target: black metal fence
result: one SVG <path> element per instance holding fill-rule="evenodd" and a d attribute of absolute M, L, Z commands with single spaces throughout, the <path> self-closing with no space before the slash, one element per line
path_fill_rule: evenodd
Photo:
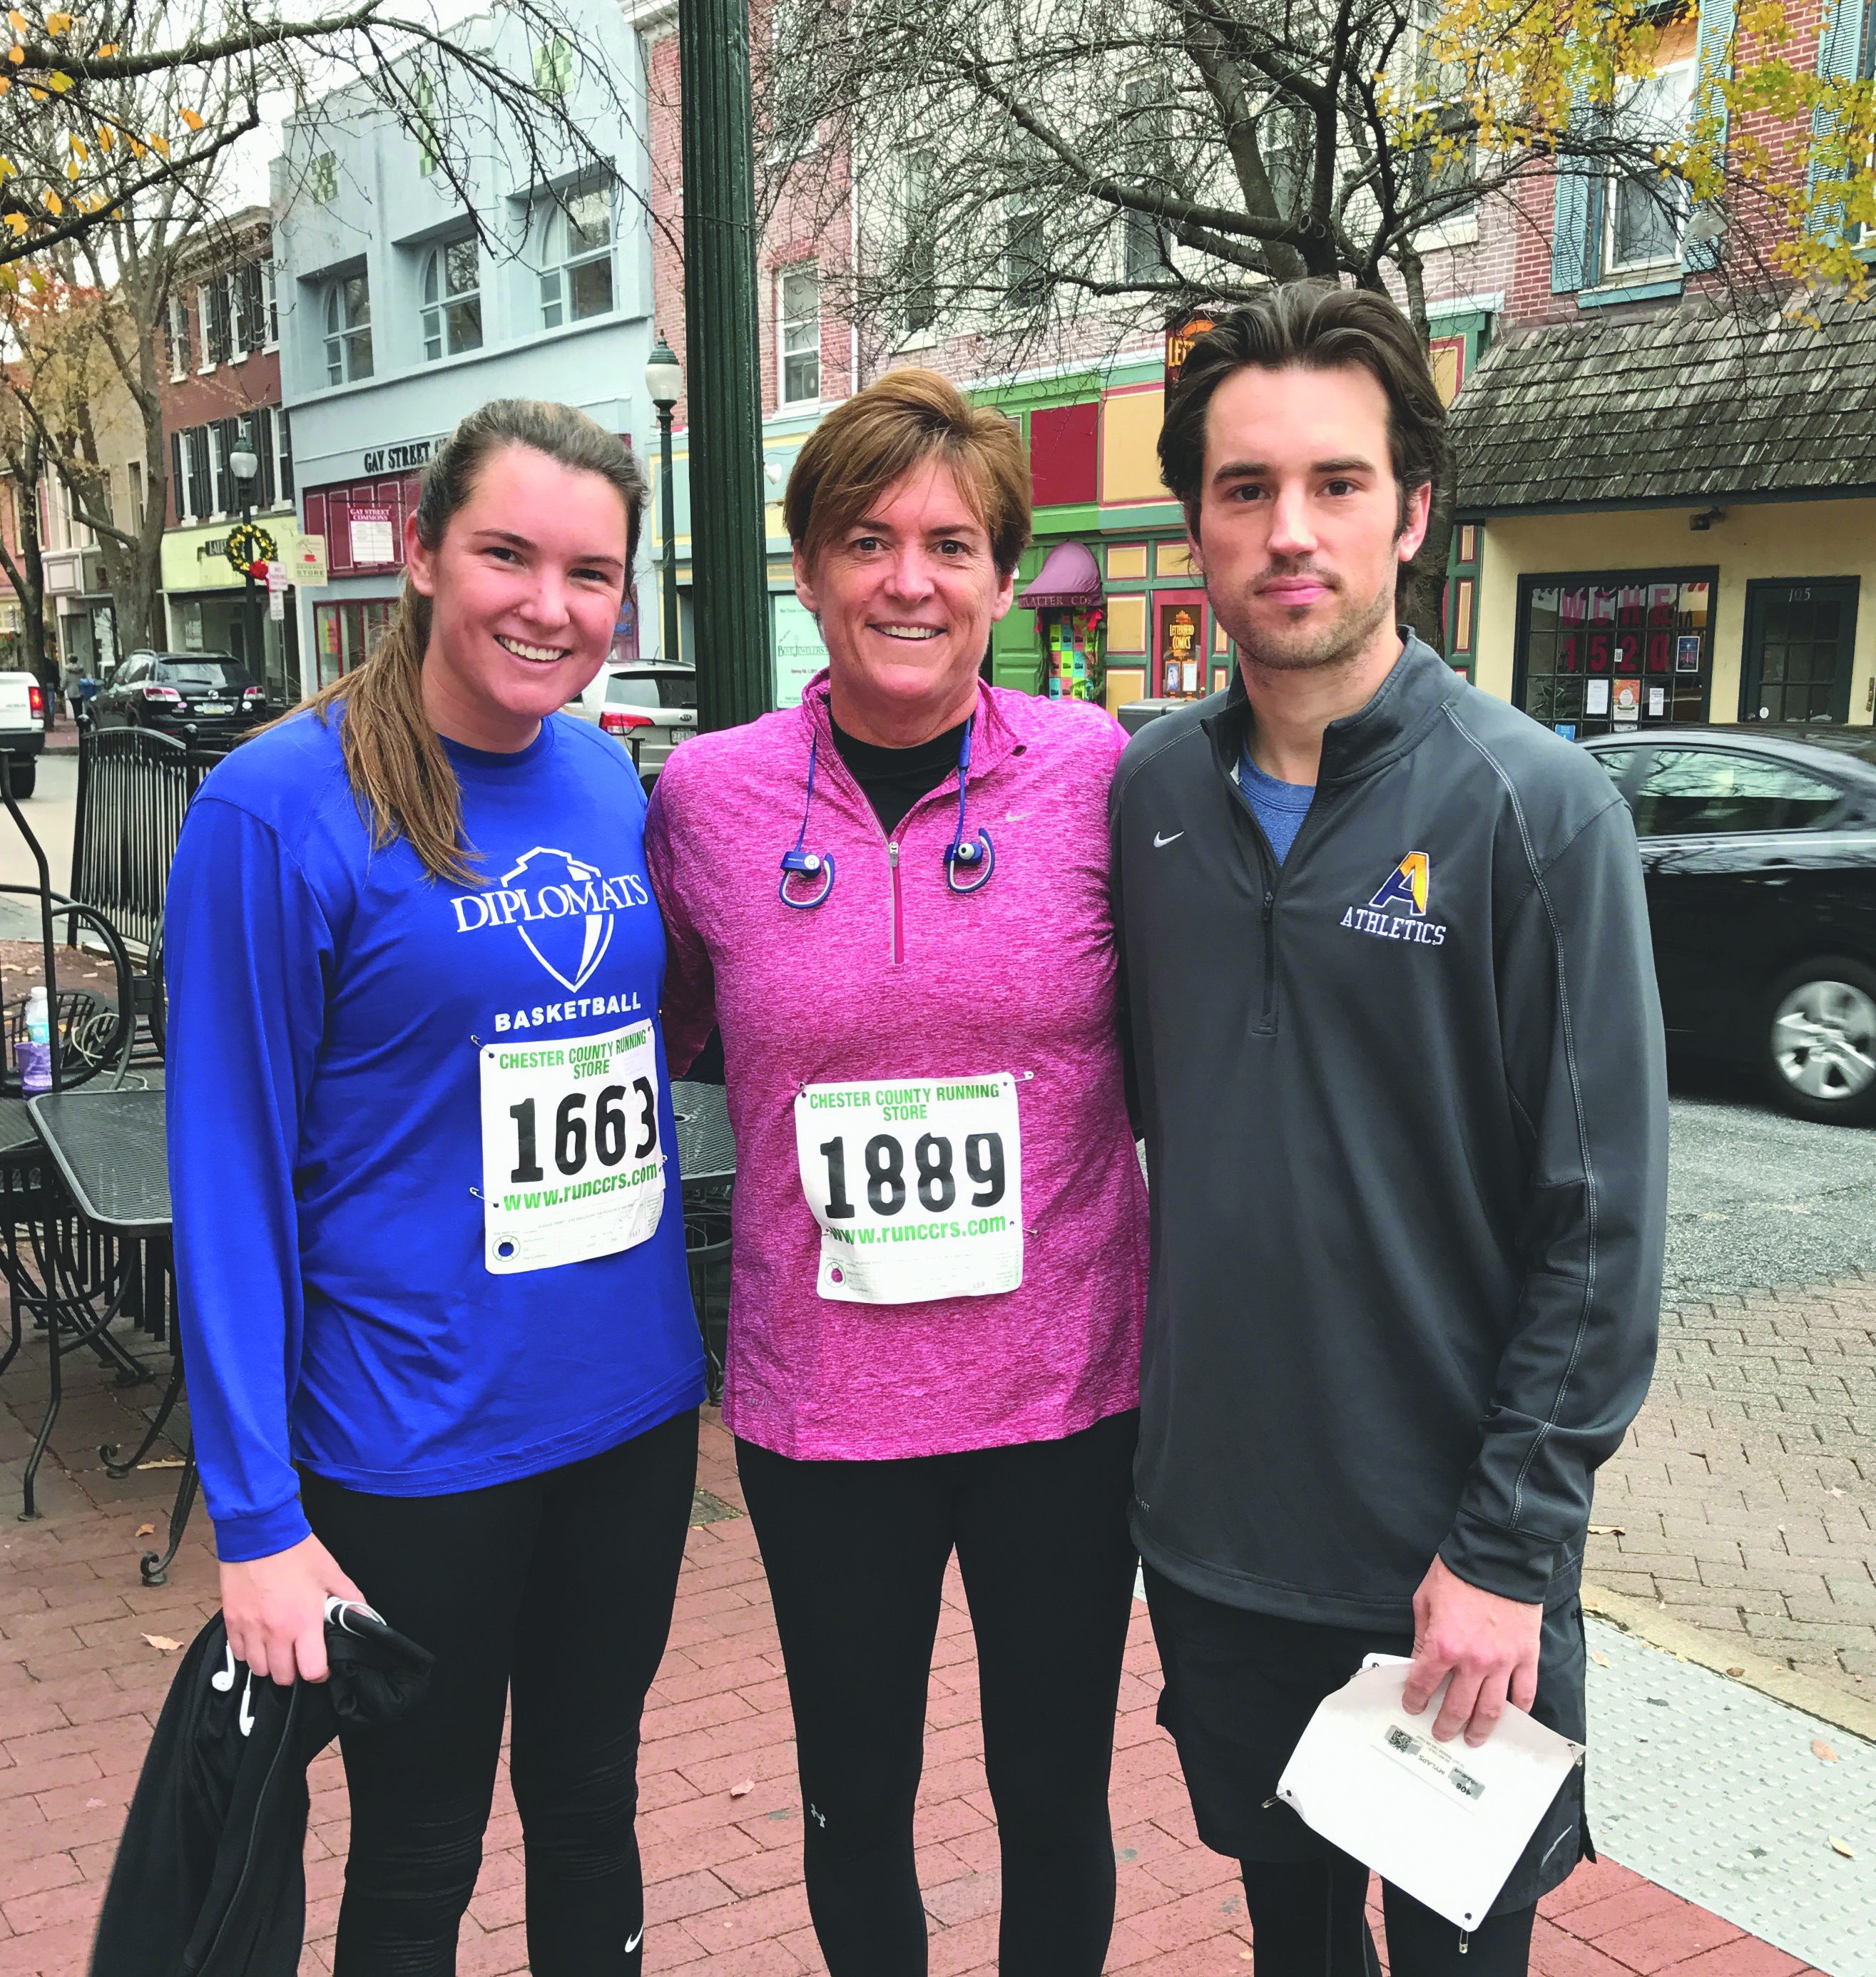
<path fill-rule="evenodd" d="M 127 945 L 147 952 L 158 937 L 167 876 L 188 804 L 203 777 L 220 757 L 219 753 L 193 750 L 172 738 L 143 729 L 126 728 L 101 731 L 88 728 L 81 734 L 71 896 L 102 909 L 120 931 Z"/>

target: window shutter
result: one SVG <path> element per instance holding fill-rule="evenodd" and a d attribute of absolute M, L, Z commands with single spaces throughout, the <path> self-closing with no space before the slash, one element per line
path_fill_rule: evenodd
<path fill-rule="evenodd" d="M 1590 279 L 1590 223 L 1600 203 L 1595 196 L 1597 187 L 1594 167 L 1586 160 L 1561 158 L 1557 161 L 1553 228 L 1551 285 L 1553 294 L 1575 293 Z M 1582 129 L 1587 111 L 1574 111 L 1570 120 L 1573 130 Z"/>
<path fill-rule="evenodd" d="M 186 485 L 183 477 L 181 434 L 173 431 L 170 436 L 170 510 L 177 524 L 180 526 L 188 517 Z"/>
<path fill-rule="evenodd" d="M 1862 0 L 1825 0 L 1818 48 L 1818 74 L 1826 80 L 1849 81 L 1858 74 L 1864 12 Z M 1814 113 L 1812 128 L 1814 140 L 1829 136 L 1833 120 L 1822 105 Z M 1808 190 L 1815 199 L 1823 176 L 1815 154 L 1808 168 Z M 1841 210 L 1834 201 L 1818 215 L 1828 226 L 1835 227 Z"/>
<path fill-rule="evenodd" d="M 1698 79 L 1696 100 L 1696 113 L 1704 107 L 1707 90 L 1728 74 L 1737 12 L 1736 0 L 1700 0 L 1698 35 Z M 1718 236 L 1711 240 L 1687 239 L 1683 249 L 1683 264 L 1692 272 L 1710 272 L 1718 266 L 1722 240 Z M 1716 101 L 1721 120 L 1718 140 L 1723 157 L 1728 138 L 1728 112 L 1723 101 Z M 1702 210 L 1695 208 L 1696 218 Z"/>
<path fill-rule="evenodd" d="M 329 567 L 332 572 L 348 574 L 353 571 L 350 543 L 350 503 L 348 490 L 335 490 L 326 500 L 327 535 Z"/>
<path fill-rule="evenodd" d="M 283 406 L 274 409 L 279 451 L 279 497 L 283 500 L 290 499 L 295 492 L 292 464 L 289 415 Z"/>
<path fill-rule="evenodd" d="M 305 498 L 303 520 L 301 526 L 303 534 L 325 537 L 328 542 L 329 561 L 331 544 L 327 526 L 325 497 L 322 493 L 309 493 Z"/>
<path fill-rule="evenodd" d="M 256 506 L 271 508 L 277 500 L 272 429 L 273 415 L 270 408 L 256 407 L 249 414 L 254 449 L 259 464 L 256 477 Z"/>

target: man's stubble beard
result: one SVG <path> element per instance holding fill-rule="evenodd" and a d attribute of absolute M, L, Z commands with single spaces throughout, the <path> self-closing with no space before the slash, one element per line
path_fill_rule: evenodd
<path fill-rule="evenodd" d="M 1312 671 L 1349 665 L 1360 658 L 1379 626 L 1391 619 L 1396 599 L 1392 583 L 1365 607 L 1346 606 L 1330 622 L 1309 630 L 1299 627 L 1293 638 L 1273 642 L 1232 625 L 1230 614 L 1219 612 L 1216 599 L 1213 607 L 1237 644 L 1240 658 L 1255 668 L 1275 672 Z"/>

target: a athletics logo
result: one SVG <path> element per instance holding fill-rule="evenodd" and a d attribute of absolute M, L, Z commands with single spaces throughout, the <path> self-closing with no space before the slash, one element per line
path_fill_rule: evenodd
<path fill-rule="evenodd" d="M 1415 851 L 1406 853 L 1366 906 L 1346 908 L 1339 924 L 1346 929 L 1385 939 L 1402 939 L 1417 944 L 1442 946 L 1446 936 L 1446 926 L 1426 919 L 1430 893 L 1430 859 L 1425 852 Z"/>
<path fill-rule="evenodd" d="M 1384 910 L 1395 904 L 1404 906 L 1415 918 L 1425 918 L 1430 888 L 1430 861 L 1425 852 L 1413 851 L 1403 856 L 1395 870 L 1369 901 L 1371 910 Z"/>
<path fill-rule="evenodd" d="M 633 873 L 603 877 L 599 868 L 555 848 L 536 847 L 502 876 L 499 887 L 457 896 L 452 902 L 460 932 L 470 932 L 490 926 L 513 926 L 543 967 L 570 992 L 577 992 L 597 969 L 609 946 L 617 912 L 650 903 L 645 881 Z"/>

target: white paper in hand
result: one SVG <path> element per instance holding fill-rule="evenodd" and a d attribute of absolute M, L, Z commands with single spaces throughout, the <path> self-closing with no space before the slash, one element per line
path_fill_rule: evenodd
<path fill-rule="evenodd" d="M 1438 1744 L 1431 1735 L 1444 1686 L 1419 1718 L 1407 1715 L 1402 1704 L 1407 1662 L 1377 1657 L 1319 1705 L 1281 1775 L 1277 1794 L 1314 1831 L 1465 1931 L 1478 1927 L 1571 1768 L 1581 1760 L 1584 1749 L 1509 1705 L 1487 1744 L 1475 1749 L 1458 1738 Z"/>

